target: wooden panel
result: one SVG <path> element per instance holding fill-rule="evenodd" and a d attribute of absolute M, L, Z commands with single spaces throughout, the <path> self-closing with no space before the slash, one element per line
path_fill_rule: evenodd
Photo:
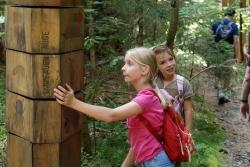
<path fill-rule="evenodd" d="M 7 97 L 6 102 L 6 125 L 8 132 L 15 134 L 34 143 L 52 143 L 59 142 L 63 141 L 81 130 L 82 118 L 82 114 L 76 111 L 74 111 L 65 107 L 61 107 L 55 100 L 48 101 L 42 100 L 44 101 L 34 100 L 28 99 L 22 96 L 10 92 L 6 92 Z M 81 92 L 75 96 L 81 99 Z"/>
<path fill-rule="evenodd" d="M 63 53 L 82 49 L 83 29 L 83 17 L 82 13 L 81 8 L 59 8 L 61 9 L 53 8 L 29 8 L 15 7 L 8 6 L 6 9 L 7 16 L 6 23 L 6 48 L 12 49 L 25 52 L 32 53 L 47 53 L 52 54 Z"/>
<path fill-rule="evenodd" d="M 7 147 L 7 159 L 8 167 L 32 167 L 32 146 L 29 141 L 27 141 L 21 138 L 19 138 L 11 134 L 8 134 Z"/>
<path fill-rule="evenodd" d="M 60 147 L 59 143 L 57 144 L 34 144 L 33 147 L 33 166 L 36 167 L 61 167 L 59 166 L 60 162 L 60 151 L 59 153 L 60 148 L 58 147 Z M 72 152 L 70 153 L 76 156 L 76 154 Z"/>
<path fill-rule="evenodd" d="M 81 166 L 80 161 L 81 149 L 81 138 L 80 133 L 78 133 L 63 143 L 63 147 L 60 150 L 60 167 L 79 167 Z"/>
<path fill-rule="evenodd" d="M 79 5 L 83 4 L 81 2 L 81 0 L 6 0 L 6 3 L 12 5 L 21 5 L 38 6 L 66 6 Z"/>
<path fill-rule="evenodd" d="M 8 161 L 8 167 L 80 167 L 80 134 L 78 133 L 73 136 L 67 140 L 61 143 L 40 144 L 32 143 L 17 136 L 8 133 L 8 153 L 7 157 Z"/>
<path fill-rule="evenodd" d="M 70 84 L 72 88 L 76 91 L 80 91 L 82 89 L 83 81 L 83 63 L 83 52 L 79 51 L 71 52 L 59 55 L 33 55 L 21 52 L 10 50 L 6 50 L 6 85 L 7 89 L 13 92 L 32 98 L 54 98 L 53 94 L 53 90 L 56 86 L 60 84 L 65 85 L 65 83 Z"/>

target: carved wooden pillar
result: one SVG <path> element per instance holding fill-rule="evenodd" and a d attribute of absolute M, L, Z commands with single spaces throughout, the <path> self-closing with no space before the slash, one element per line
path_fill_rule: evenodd
<path fill-rule="evenodd" d="M 73 87 L 78 98 L 82 98 L 81 91 L 83 84 L 83 43 L 83 16 L 80 0 L 7 0 L 6 15 L 6 76 L 7 97 L 6 100 L 6 125 L 8 132 L 8 158 L 7 156 L 8 167 L 80 167 L 80 149 L 81 145 L 80 134 L 83 115 L 68 108 L 60 106 L 55 100 L 53 96 L 53 88 L 60 84 L 68 83 Z"/>

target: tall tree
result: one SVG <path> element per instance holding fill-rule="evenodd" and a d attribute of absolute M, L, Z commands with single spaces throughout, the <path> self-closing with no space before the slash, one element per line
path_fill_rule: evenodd
<path fill-rule="evenodd" d="M 241 30 L 243 30 L 242 28 L 243 22 L 243 18 L 241 13 L 240 15 L 240 54 L 239 52 L 240 57 L 237 59 L 239 63 L 243 61 L 244 57 L 243 56 L 243 51 L 244 39 L 245 41 L 244 37 L 247 35 Z M 246 0 L 240 0 L 240 8 L 245 8 L 246 6 Z"/>
<path fill-rule="evenodd" d="M 179 0 L 171 0 L 171 17 L 169 31 L 168 31 L 166 44 L 169 48 L 173 49 L 174 45 L 175 38 L 178 26 L 179 20 Z"/>
<path fill-rule="evenodd" d="M 138 12 L 139 18 L 137 23 L 138 25 L 138 30 L 137 41 L 137 45 L 139 46 L 143 46 L 144 37 L 143 32 L 144 34 L 144 11 L 143 7 L 144 8 L 143 4 L 143 0 L 141 0 L 138 2 L 142 5 L 139 6 Z"/>
<path fill-rule="evenodd" d="M 93 47 L 95 46 L 91 47 L 89 51 L 91 64 L 92 68 L 92 74 L 94 75 L 96 71 L 96 60 L 95 47 Z M 90 39 L 94 39 L 94 26 L 93 24 L 94 20 L 92 12 L 89 12 L 89 16 L 88 17 L 89 21 L 88 34 Z M 90 10 L 94 9 L 93 8 L 93 4 L 92 0 L 89 0 L 87 3 L 87 8 Z"/>

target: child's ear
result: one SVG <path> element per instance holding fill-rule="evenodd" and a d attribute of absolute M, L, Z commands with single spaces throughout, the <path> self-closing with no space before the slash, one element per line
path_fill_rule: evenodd
<path fill-rule="evenodd" d="M 150 67 L 147 65 L 146 65 L 142 67 L 142 71 L 143 75 L 147 75 L 150 71 Z"/>

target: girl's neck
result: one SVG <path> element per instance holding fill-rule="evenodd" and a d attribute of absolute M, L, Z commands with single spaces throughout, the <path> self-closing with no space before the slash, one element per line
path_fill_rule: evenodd
<path fill-rule="evenodd" d="M 150 83 L 146 83 L 142 82 L 144 83 L 133 84 L 133 86 L 138 93 L 140 90 L 141 90 L 149 88 L 153 88 L 152 87 Z"/>
<path fill-rule="evenodd" d="M 173 75 L 165 76 L 164 75 L 164 80 L 168 82 L 170 82 L 174 80 L 176 76 L 174 73 Z"/>
<path fill-rule="evenodd" d="M 164 76 L 164 86 L 166 86 L 171 83 L 176 79 L 176 75 L 174 74 L 175 75 L 168 76 Z"/>

